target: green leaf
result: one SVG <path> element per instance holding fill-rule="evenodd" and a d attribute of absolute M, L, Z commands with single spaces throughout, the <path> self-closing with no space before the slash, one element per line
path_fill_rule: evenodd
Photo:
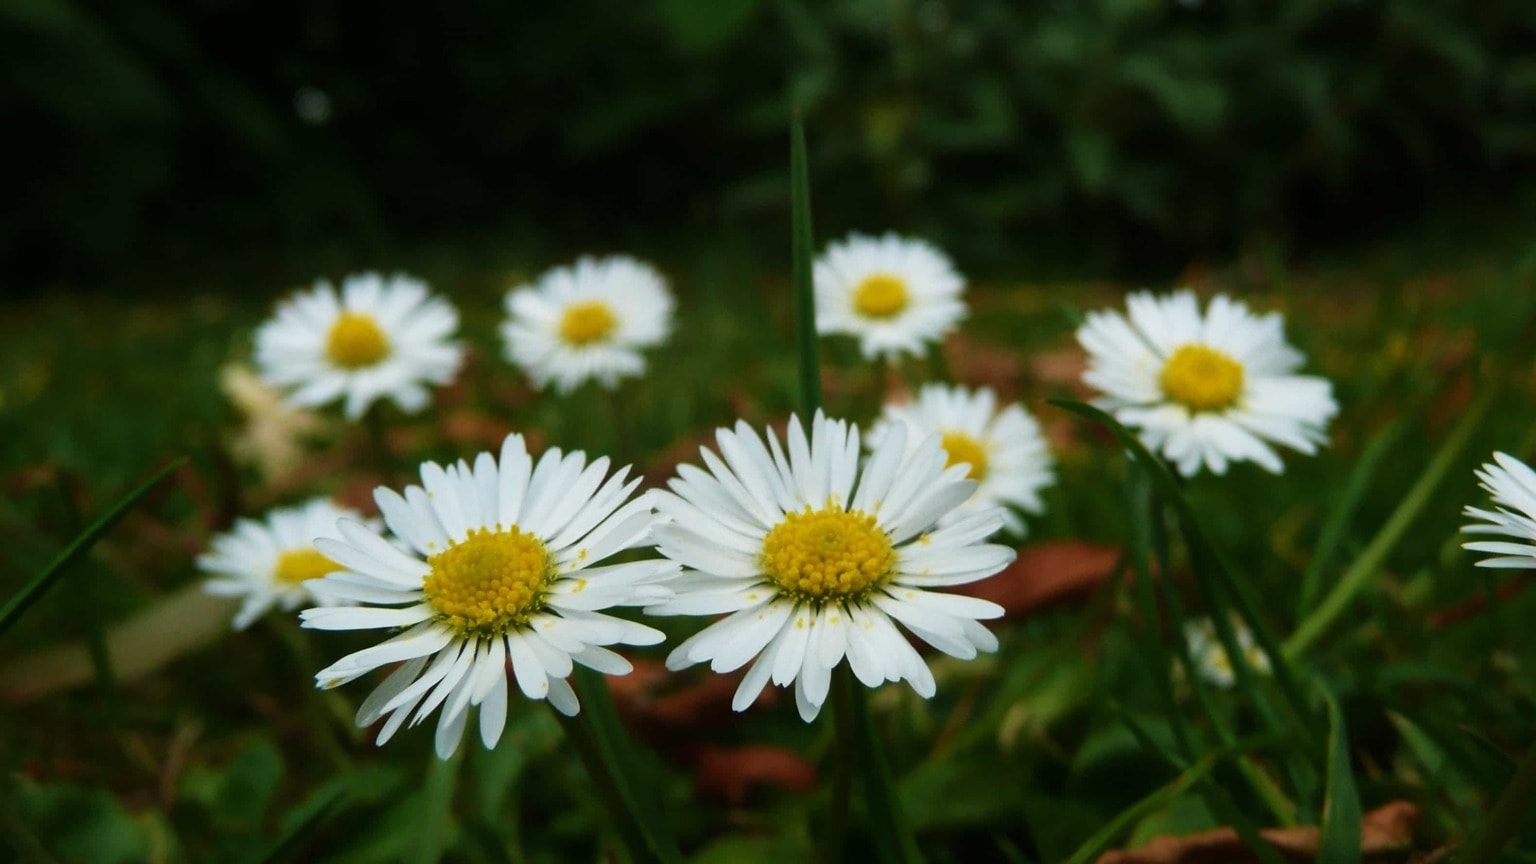
<path fill-rule="evenodd" d="M 16 814 L 53 856 L 65 862 L 91 862 L 95 864 L 126 864 L 148 860 L 150 855 L 148 839 L 143 830 L 110 792 L 103 789 L 79 787 L 65 784 L 37 784 L 18 777 L 8 788 L 0 790 L 12 798 Z"/>
<path fill-rule="evenodd" d="M 308 799 L 285 816 L 282 833 L 260 860 L 264 862 L 274 862 L 284 860 L 294 853 L 330 819 L 342 806 L 346 798 L 346 784 L 340 780 L 332 780 L 310 795 Z"/>
<path fill-rule="evenodd" d="M 1362 811 L 1350 762 L 1347 733 L 1344 719 L 1334 696 L 1325 688 L 1321 688 L 1326 703 L 1329 723 L 1326 793 L 1317 860 L 1320 864 L 1359 864 L 1361 853 Z"/>
<path fill-rule="evenodd" d="M 185 798 L 198 804 L 205 810 L 210 821 L 225 832 L 252 831 L 260 825 L 281 781 L 284 769 L 281 756 L 273 745 L 265 739 L 253 737 L 247 740 L 238 752 L 225 764 L 216 768 L 200 767 L 189 770 L 183 778 L 182 793 Z"/>
<path fill-rule="evenodd" d="M 409 859 L 414 864 L 434 864 L 439 861 L 448 844 L 451 833 L 453 817 L 452 804 L 464 750 L 462 746 L 445 761 L 433 755 L 429 759 L 423 791 L 423 803 L 416 813 L 418 828 Z"/>
<path fill-rule="evenodd" d="M 73 562 L 86 552 L 155 487 L 187 461 L 183 456 L 171 462 L 122 500 L 79 535 L 41 572 L 0 608 L 0 635 L 6 633 L 25 612 L 53 586 Z"/>
<path fill-rule="evenodd" d="M 759 0 L 660 0 L 655 8 L 665 23 L 676 45 L 687 53 L 702 53 L 723 49 L 745 29 L 757 7 Z"/>

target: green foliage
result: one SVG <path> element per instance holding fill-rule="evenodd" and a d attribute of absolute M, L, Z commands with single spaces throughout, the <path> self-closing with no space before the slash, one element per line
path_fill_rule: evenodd
<path fill-rule="evenodd" d="M 327 4 L 85 4 L 75 0 L 24 0 L 0 9 L 0 99 L 12 136 L 11 206 L 0 214 L 0 268 L 37 279 L 53 274 L 225 264 L 231 254 L 292 279 L 320 269 L 397 260 L 401 251 L 453 234 L 562 251 L 668 238 L 642 226 L 667 223 L 740 236 L 776 261 L 786 202 L 780 140 L 791 106 L 801 106 L 818 142 L 811 175 L 829 234 L 896 227 L 927 235 L 968 258 L 996 265 L 1024 243 L 1038 257 L 1059 262 L 1066 239 L 1079 259 L 1168 262 L 1181 250 L 1223 248 L 1257 236 L 1320 242 L 1395 220 L 1405 205 L 1448 190 L 1493 189 L 1536 156 L 1536 7 L 1513 2 L 1470 5 L 1442 0 L 1306 0 L 1291 2 L 834 0 L 660 0 L 644 3 L 384 5 L 363 18 Z"/>

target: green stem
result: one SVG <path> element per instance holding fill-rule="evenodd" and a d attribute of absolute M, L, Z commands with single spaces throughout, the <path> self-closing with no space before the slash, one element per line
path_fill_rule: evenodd
<path fill-rule="evenodd" d="M 1455 858 L 1456 864 L 1486 864 L 1493 861 L 1503 848 L 1528 821 L 1536 804 L 1536 744 L 1533 744 L 1522 758 L 1513 777 L 1503 791 L 1493 809 L 1479 831 L 1470 839 Z"/>
<path fill-rule="evenodd" d="M 627 414 L 622 403 L 619 389 L 615 388 L 605 389 L 612 431 L 617 440 L 616 446 L 613 451 L 620 464 L 636 465 L 639 448 Z"/>
<path fill-rule="evenodd" d="M 1355 598 L 1378 572 L 1381 565 L 1434 496 L 1435 491 L 1466 448 L 1492 403 L 1498 388 L 1491 388 L 1470 407 L 1382 528 L 1340 578 L 1334 587 L 1308 616 L 1285 643 L 1282 650 L 1286 661 L 1298 661 L 1350 607 Z"/>
<path fill-rule="evenodd" d="M 655 849 L 632 797 L 622 785 L 615 767 L 607 757 L 599 740 L 588 721 L 590 715 L 583 713 L 569 718 L 551 707 L 551 712 L 561 724 L 568 740 L 577 751 L 605 807 L 630 855 L 631 860 L 637 864 L 662 864 L 666 859 Z"/>
<path fill-rule="evenodd" d="M 423 792 L 423 806 L 420 813 L 419 829 L 412 848 L 411 863 L 416 864 L 432 864 L 440 860 L 448 837 L 448 824 L 452 817 L 452 802 L 463 752 L 462 747 L 446 760 L 440 760 L 433 756 L 429 757 Z"/>
<path fill-rule="evenodd" d="M 804 422 L 808 428 L 816 412 L 821 406 L 821 388 L 815 314 L 813 274 L 813 236 L 807 158 L 803 126 L 798 108 L 793 113 L 791 132 L 791 257 L 796 315 L 796 329 L 799 360 L 800 393 Z"/>
<path fill-rule="evenodd" d="M 824 842 L 822 860 L 827 864 L 835 864 L 843 860 L 844 840 L 850 807 L 852 779 L 857 767 L 857 732 L 854 726 L 852 712 L 853 691 L 856 685 L 847 666 L 839 666 L 833 672 L 831 689 L 835 739 L 836 762 L 827 832 Z"/>
<path fill-rule="evenodd" d="M 900 805 L 889 767 L 869 710 L 865 687 L 852 686 L 849 692 L 853 729 L 857 744 L 857 761 L 872 826 L 871 833 L 881 860 L 897 864 L 919 864 L 924 860 Z"/>

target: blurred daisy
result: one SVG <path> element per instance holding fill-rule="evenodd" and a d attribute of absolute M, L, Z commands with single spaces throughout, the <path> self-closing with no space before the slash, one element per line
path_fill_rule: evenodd
<path fill-rule="evenodd" d="M 927 435 L 938 434 L 949 465 L 967 464 L 969 477 L 979 485 L 974 496 L 939 521 L 946 526 L 968 515 L 1001 505 L 1037 514 L 1044 508 L 1039 493 L 1054 480 L 1051 457 L 1038 422 L 1016 403 L 998 410 L 994 391 L 985 387 L 973 390 L 953 386 L 927 385 L 921 389 L 916 401 L 886 405 L 882 416 L 870 431 L 868 445 L 877 448 L 895 422 L 908 425 L 908 450 L 914 449 Z M 1024 523 L 1012 509 L 1000 509 L 1006 527 L 1017 535 L 1025 532 Z"/>
<path fill-rule="evenodd" d="M 1236 679 L 1231 659 L 1218 637 L 1213 622 L 1208 619 L 1185 622 L 1185 634 L 1191 658 L 1200 677 L 1206 681 L 1222 688 L 1231 688 Z M 1261 674 L 1270 674 L 1270 665 L 1268 657 L 1256 644 L 1251 632 L 1239 622 L 1233 622 L 1235 637 L 1247 667 Z"/>
<path fill-rule="evenodd" d="M 220 371 L 220 387 L 244 418 L 244 424 L 230 441 L 230 453 L 242 463 L 253 464 L 268 483 L 276 482 L 299 466 L 303 460 L 305 439 L 320 432 L 326 424 L 314 411 L 286 405 L 281 391 L 261 380 L 250 367 L 243 364 L 228 364 Z"/>
<path fill-rule="evenodd" d="M 322 540 L 316 545 L 345 569 L 307 585 L 315 594 L 349 604 L 309 610 L 302 615 L 304 626 L 321 630 L 405 629 L 394 637 L 343 658 L 317 674 L 318 686 L 331 689 L 386 665 L 401 663 L 362 704 L 356 721 L 363 727 L 387 716 L 377 741 L 383 745 L 409 717 L 413 725 L 441 707 L 436 736 L 436 752 L 445 759 L 457 749 L 471 706 L 479 706 L 479 732 L 487 748 L 496 745 L 507 715 L 508 664 L 520 690 L 531 699 L 546 699 L 560 712 L 572 716 L 580 709 L 569 681 L 573 661 L 607 674 L 627 674 L 631 663 L 602 645 L 658 643 L 664 635 L 653 628 L 599 612 L 609 607 L 652 603 L 672 597 L 660 582 L 676 574 L 676 565 L 656 559 L 600 566 L 600 562 L 622 550 L 644 545 L 654 518 L 645 500 L 627 501 L 640 479 L 627 481 L 627 466 L 605 480 L 610 462 L 605 456 L 588 464 L 584 453 L 547 450 L 535 464 L 518 434 L 503 443 L 499 461 L 489 453 L 445 468 L 430 462 L 421 467 L 422 486 L 407 486 L 403 496 L 382 486 L 374 493 L 388 529 L 406 543 L 407 553 L 359 523 L 342 521 L 339 540 Z"/>
<path fill-rule="evenodd" d="M 859 337 L 863 356 L 871 359 L 882 356 L 893 359 L 902 354 L 918 355 L 952 331 L 967 312 L 961 296 L 965 283 L 945 254 L 923 240 L 905 239 L 890 233 L 878 238 L 857 234 L 830 246 L 814 265 L 818 332 L 825 334 L 845 333 Z"/>
<path fill-rule="evenodd" d="M 1470 506 L 1463 509 L 1464 516 L 1485 522 L 1462 527 L 1463 533 L 1499 535 L 1522 542 L 1494 541 L 1478 541 L 1463 544 L 1463 548 L 1478 552 L 1490 553 L 1499 556 L 1478 561 L 1477 567 L 1536 569 L 1536 472 L 1519 460 L 1499 451 L 1494 456 L 1494 463 L 1485 463 L 1476 473 L 1482 488 L 1492 494 L 1497 510 L 1486 510 Z"/>
<path fill-rule="evenodd" d="M 257 330 L 255 360 L 264 380 L 285 389 L 290 405 L 319 406 L 342 398 L 346 417 L 357 420 L 379 398 L 389 397 L 406 412 L 420 411 L 429 401 L 428 385 L 444 385 L 453 379 L 462 362 L 462 348 L 450 340 L 458 324 L 457 312 L 445 299 L 430 295 L 424 282 L 401 275 L 386 277 L 370 273 L 347 276 L 339 293 L 326 281 L 279 303 L 275 316 Z"/>
<path fill-rule="evenodd" d="M 243 630 L 275 606 L 285 611 L 322 602 L 306 588 L 304 583 L 342 568 L 316 549 L 313 541 L 321 537 L 341 537 L 336 527 L 339 519 L 362 520 L 358 512 L 337 506 L 326 498 L 317 498 L 299 506 L 274 509 L 261 520 L 240 518 L 229 532 L 213 537 L 209 552 L 197 558 L 199 569 L 214 576 L 203 584 L 206 593 L 243 598 L 233 622 L 234 629 Z"/>
<path fill-rule="evenodd" d="M 1284 468 L 1272 445 L 1283 445 L 1310 455 L 1326 438 L 1325 428 L 1338 409 L 1327 379 L 1292 374 L 1304 357 L 1285 342 L 1280 314 L 1255 315 L 1243 304 L 1218 294 L 1203 315 L 1193 292 L 1187 290 L 1161 297 L 1142 292 L 1128 298 L 1128 317 L 1116 311 L 1092 311 L 1076 336 L 1089 353 L 1089 367 L 1083 379 L 1106 394 L 1099 402 L 1125 425 L 1139 429 L 1144 443 L 1170 460 L 1184 475 L 1195 475 L 1203 466 L 1223 475 L 1230 462 L 1252 461 L 1275 474 Z"/>
<path fill-rule="evenodd" d="M 817 413 L 809 440 L 797 419 L 790 419 L 786 451 L 770 429 L 766 444 L 745 422 L 716 432 L 721 456 L 701 447 L 706 470 L 683 464 L 666 491 L 654 492 L 656 509 L 667 518 L 653 531 L 660 552 L 684 565 L 675 599 L 647 608 L 649 614 L 728 615 L 679 645 L 666 660 L 672 670 L 707 661 L 715 672 L 730 672 L 757 658 L 736 691 L 733 706 L 738 712 L 753 703 L 769 680 L 782 687 L 796 681 L 796 703 L 802 719 L 814 719 L 828 695 L 831 670 L 846 657 L 854 675 L 868 687 L 904 679 L 925 699 L 936 691 L 932 672 L 895 623 L 946 654 L 966 659 L 997 649 L 997 639 L 977 620 L 1000 617 L 1004 609 L 985 600 L 933 590 L 975 581 L 997 573 L 1015 558 L 1013 549 L 981 543 L 1004 524 L 998 509 L 975 513 L 936 531 L 933 525 L 971 497 L 976 488 L 965 465 L 950 466 L 937 434 L 908 449 L 906 425 L 894 424 L 861 471 L 858 428 Z"/>
<path fill-rule="evenodd" d="M 552 384 L 560 393 L 568 393 L 590 379 L 607 388 L 614 388 L 620 378 L 640 376 L 646 368 L 642 350 L 662 344 L 670 333 L 674 301 L 660 274 L 651 266 L 626 255 L 603 258 L 582 257 L 574 265 L 545 272 L 533 285 L 516 288 L 505 297 L 509 317 L 501 329 L 508 359 L 523 369 L 540 388 Z"/>

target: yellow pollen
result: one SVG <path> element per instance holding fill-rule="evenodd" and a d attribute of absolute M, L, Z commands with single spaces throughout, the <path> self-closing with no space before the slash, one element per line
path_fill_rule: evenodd
<path fill-rule="evenodd" d="M 273 575 L 275 581 L 288 585 L 298 585 L 307 580 L 321 578 L 333 572 L 344 569 L 313 548 L 299 548 L 284 551 L 278 556 Z"/>
<path fill-rule="evenodd" d="M 429 602 L 441 621 L 461 635 L 497 635 L 526 625 L 531 615 L 543 607 L 546 594 L 555 574 L 547 549 L 538 538 L 515 527 L 510 530 L 471 529 L 467 538 L 428 558 L 431 573 L 424 579 L 423 589 Z"/>
<path fill-rule="evenodd" d="M 967 478 L 978 481 L 985 477 L 988 469 L 988 456 L 985 448 L 979 440 L 963 432 L 949 431 L 942 434 L 942 445 L 947 455 L 947 467 L 964 463 L 970 466 Z"/>
<path fill-rule="evenodd" d="M 875 273 L 865 278 L 854 291 L 853 301 L 855 309 L 863 316 L 871 318 L 882 319 L 894 317 L 907 307 L 909 299 L 906 283 L 901 277 L 887 273 Z"/>
<path fill-rule="evenodd" d="M 368 314 L 348 311 L 340 314 L 332 326 L 328 335 L 326 348 L 329 359 L 336 365 L 346 369 L 358 369 L 375 365 L 387 357 L 390 351 L 389 340 L 374 318 Z"/>
<path fill-rule="evenodd" d="M 897 556 L 888 537 L 876 524 L 874 516 L 858 511 L 846 511 L 835 505 L 819 510 L 787 513 L 784 521 L 770 531 L 763 541 L 762 566 L 766 575 L 788 596 L 814 602 L 857 598 L 883 583 L 895 565 Z"/>
<path fill-rule="evenodd" d="M 559 328 L 561 339 L 569 344 L 580 346 L 608 339 L 618 326 L 618 319 L 608 304 L 600 301 L 585 301 L 570 305 L 566 309 L 561 320 Z"/>
<path fill-rule="evenodd" d="M 1198 343 L 1190 343 L 1178 347 L 1167 360 L 1160 374 L 1159 381 L 1161 389 L 1167 398 L 1195 412 L 1224 410 L 1233 406 L 1242 394 L 1244 382 L 1244 368 L 1241 363 L 1222 351 Z"/>

